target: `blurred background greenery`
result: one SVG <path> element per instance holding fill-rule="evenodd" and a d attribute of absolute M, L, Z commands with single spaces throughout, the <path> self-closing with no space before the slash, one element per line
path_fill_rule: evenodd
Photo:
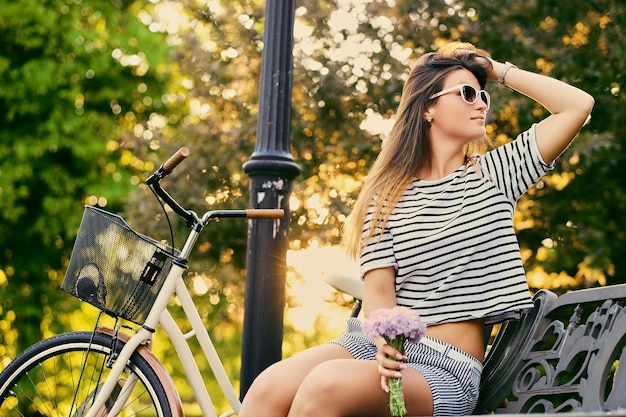
<path fill-rule="evenodd" d="M 179 146 L 188 146 L 193 154 L 167 182 L 179 198 L 201 212 L 209 207 L 244 208 L 248 206 L 248 180 L 241 167 L 254 150 L 265 4 L 259 0 L 236 2 L 229 0 L 0 0 L 0 369 L 29 344 L 56 333 L 91 326 L 96 312 L 59 290 L 85 203 L 122 214 L 135 229 L 158 239 L 170 237 L 164 217 L 142 183 L 146 176 Z M 302 169 L 291 195 L 290 267 L 284 356 L 334 336 L 348 310 L 334 305 L 349 303 L 320 282 L 324 274 L 350 269 L 336 252 L 341 226 L 391 122 L 408 69 L 417 56 L 451 40 L 469 41 L 490 52 L 494 58 L 565 80 L 591 93 L 597 99 L 592 120 L 550 173 L 520 201 L 515 219 L 530 286 L 562 292 L 572 289 L 621 283 L 626 272 L 625 110 L 626 20 L 623 2 L 616 0 L 527 1 L 507 0 L 432 0 L 427 2 L 399 0 L 299 0 L 296 5 L 291 146 L 293 156 Z M 187 276 L 228 370 L 236 377 L 239 371 L 246 235 L 246 222 L 222 221 L 206 233 Z M 546 115 L 540 105 L 494 84 L 487 134 L 501 144 Z M 176 363 L 166 365 L 180 381 Z M 167 343 L 156 343 L 156 350 L 168 351 Z M 313 298 L 313 308 L 298 311 Z M 189 394 L 183 387 L 181 395 L 185 401 Z M 182 226 L 175 222 L 178 237 Z"/>

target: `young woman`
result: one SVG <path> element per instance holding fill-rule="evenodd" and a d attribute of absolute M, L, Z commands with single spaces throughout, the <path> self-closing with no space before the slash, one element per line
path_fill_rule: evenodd
<path fill-rule="evenodd" d="M 350 319 L 346 333 L 330 343 L 306 350 L 268 368 L 252 383 L 238 417 L 291 416 L 389 416 L 387 378 L 402 377 L 408 415 L 470 415 L 476 404 L 484 350 L 482 335 L 484 326 L 515 318 L 532 306 L 513 225 L 513 216 L 516 200 L 547 172 L 589 117 L 594 101 L 587 93 L 560 81 L 493 60 L 469 44 L 453 44 L 438 52 L 424 55 L 417 62 L 406 81 L 393 128 L 367 178 L 349 220 L 344 239 L 351 254 L 360 258 L 364 290 L 364 314 L 398 305 L 416 309 L 428 327 L 420 344 L 406 344 L 404 356 L 382 341 L 365 337 L 357 319 Z M 468 145 L 485 138 L 485 118 L 490 105 L 489 94 L 484 90 L 487 80 L 497 81 L 541 103 L 551 114 L 519 135 L 514 141 L 482 154 L 468 154 Z M 400 360 L 388 359 L 387 354 Z"/>

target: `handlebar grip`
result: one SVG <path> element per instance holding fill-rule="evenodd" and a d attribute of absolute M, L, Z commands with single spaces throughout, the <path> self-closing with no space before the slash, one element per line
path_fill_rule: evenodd
<path fill-rule="evenodd" d="M 164 172 L 167 174 L 171 173 L 187 156 L 189 156 L 190 150 L 186 147 L 181 147 L 178 151 L 171 156 L 162 166 Z"/>
<path fill-rule="evenodd" d="M 246 209 L 246 218 L 251 219 L 282 219 L 286 212 L 282 209 Z"/>

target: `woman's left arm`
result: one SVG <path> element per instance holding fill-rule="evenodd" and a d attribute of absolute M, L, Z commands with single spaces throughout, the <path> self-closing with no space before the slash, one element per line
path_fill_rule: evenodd
<path fill-rule="evenodd" d="M 588 119 L 594 104 L 594 98 L 584 91 L 559 80 L 538 74 L 513 67 L 510 67 L 503 77 L 504 84 L 511 88 L 543 105 L 552 114 L 536 125 L 536 139 L 538 148 L 544 161 L 551 164 L 568 146 Z M 506 64 L 492 60 L 493 68 L 489 74 L 489 79 L 497 81 L 507 67 Z"/>
<path fill-rule="evenodd" d="M 363 308 L 365 317 L 368 317 L 370 313 L 378 309 L 384 309 L 396 306 L 395 283 L 395 271 L 393 267 L 386 267 L 368 271 L 364 276 L 365 285 L 363 299 Z M 406 359 L 403 355 L 386 342 L 381 337 L 375 340 L 378 351 L 376 358 L 378 365 L 378 369 L 381 376 L 381 387 L 385 392 L 389 392 L 388 382 L 389 378 L 396 378 L 401 377 L 400 371 L 406 367 L 401 361 Z M 397 360 L 389 359 L 394 356 Z"/>

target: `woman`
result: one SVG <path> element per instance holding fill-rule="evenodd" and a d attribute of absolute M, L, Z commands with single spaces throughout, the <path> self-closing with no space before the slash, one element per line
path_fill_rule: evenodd
<path fill-rule="evenodd" d="M 387 378 L 402 377 L 408 415 L 470 415 L 476 404 L 484 351 L 482 327 L 516 317 L 532 306 L 513 225 L 515 201 L 554 166 L 553 162 L 566 148 L 589 117 L 594 101 L 590 95 L 565 83 L 493 60 L 469 44 L 453 44 L 438 52 L 421 56 L 406 81 L 393 128 L 364 184 L 344 236 L 349 252 L 360 259 L 364 290 L 364 314 L 398 305 L 416 309 L 427 326 L 426 335 L 419 344 L 406 344 L 404 357 L 381 339 L 374 341 L 363 335 L 358 319 L 350 319 L 347 332 L 336 341 L 304 351 L 269 367 L 253 383 L 244 400 L 239 417 L 288 416 L 389 416 Z M 540 103 L 552 114 L 518 136 L 515 141 L 481 155 L 468 153 L 467 146 L 485 138 L 485 121 L 491 98 L 484 90 L 487 80 L 498 81 Z"/>

